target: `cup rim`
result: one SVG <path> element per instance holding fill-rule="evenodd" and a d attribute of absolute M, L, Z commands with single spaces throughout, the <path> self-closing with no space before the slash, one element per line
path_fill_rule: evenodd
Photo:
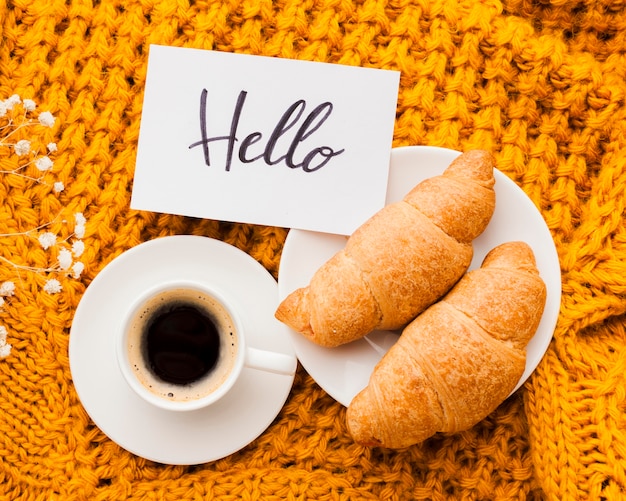
<path fill-rule="evenodd" d="M 194 411 L 216 403 L 230 391 L 238 379 L 244 366 L 246 349 L 245 338 L 242 334 L 242 323 L 240 317 L 236 314 L 230 297 L 214 287 L 197 281 L 185 279 L 174 279 L 154 285 L 143 292 L 135 299 L 122 317 L 120 324 L 115 336 L 117 361 L 124 380 L 134 393 L 149 404 L 167 411 Z M 151 298 L 160 293 L 182 288 L 197 290 L 216 299 L 228 314 L 234 324 L 238 339 L 238 348 L 236 358 L 230 373 L 221 385 L 213 391 L 199 398 L 190 400 L 168 400 L 155 394 L 145 387 L 130 368 L 130 362 L 127 350 L 128 329 L 126 327 L 142 305 Z"/>

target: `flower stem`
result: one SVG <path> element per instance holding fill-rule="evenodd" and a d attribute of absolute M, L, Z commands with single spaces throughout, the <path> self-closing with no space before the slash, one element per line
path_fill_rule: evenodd
<path fill-rule="evenodd" d="M 17 270 L 27 271 L 31 272 L 40 273 L 47 273 L 59 271 L 59 269 L 55 267 L 44 268 L 40 268 L 31 266 L 23 265 L 19 265 L 8 259 L 0 255 L 0 261 L 4 262 L 12 267 Z"/>

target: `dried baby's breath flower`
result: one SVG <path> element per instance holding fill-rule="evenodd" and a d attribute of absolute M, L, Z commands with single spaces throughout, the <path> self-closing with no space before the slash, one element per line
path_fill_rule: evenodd
<path fill-rule="evenodd" d="M 72 265 L 73 259 L 71 251 L 67 249 L 63 248 L 64 249 L 60 249 L 58 258 L 59 266 L 61 270 L 65 270 L 69 269 Z"/>
<path fill-rule="evenodd" d="M 59 193 L 63 191 L 65 188 L 63 182 L 58 181 L 54 183 L 53 188 L 53 189 L 55 193 Z"/>
<path fill-rule="evenodd" d="M 72 267 L 73 274 L 73 278 L 78 279 L 81 275 L 84 270 L 84 265 L 82 262 L 78 261 L 74 263 Z"/>
<path fill-rule="evenodd" d="M 31 143 L 29 140 L 23 139 L 17 142 L 14 146 L 14 150 L 16 154 L 16 155 L 20 156 L 27 155 L 30 151 Z"/>
<path fill-rule="evenodd" d="M 40 244 L 44 250 L 46 250 L 56 244 L 56 236 L 54 233 L 50 232 L 46 232 L 41 234 L 38 238 Z"/>
<path fill-rule="evenodd" d="M 45 111 L 40 114 L 38 118 L 41 125 L 52 128 L 54 126 L 55 120 L 54 116 L 49 111 Z"/>
<path fill-rule="evenodd" d="M 0 359 L 3 359 L 9 356 L 11 352 L 12 346 L 7 343 L 7 337 L 8 333 L 6 328 L 4 326 L 0 326 Z"/>
<path fill-rule="evenodd" d="M 14 106 L 20 103 L 21 103 L 21 99 L 19 95 L 15 94 L 11 96 L 5 101 L 6 107 L 7 105 L 7 110 L 11 110 L 15 107 Z"/>
<path fill-rule="evenodd" d="M 36 102 L 31 99 L 24 99 L 22 103 L 25 110 L 28 111 L 34 111 L 36 108 Z"/>
<path fill-rule="evenodd" d="M 56 143 L 52 142 L 51 142 L 47 144 L 47 149 L 49 153 L 55 152 L 57 151 L 57 147 Z"/>
<path fill-rule="evenodd" d="M 38 170 L 44 172 L 50 170 L 53 166 L 53 161 L 47 156 L 46 156 L 38 158 L 35 162 L 35 164 Z"/>
<path fill-rule="evenodd" d="M 85 246 L 84 247 L 84 242 L 81 240 L 75 240 L 72 245 L 72 251 L 75 257 L 79 257 L 83 254 Z"/>
<path fill-rule="evenodd" d="M 5 342 L 5 343 L 0 344 L 0 359 L 2 359 L 6 358 L 10 355 L 12 347 L 11 345 Z"/>
<path fill-rule="evenodd" d="M 1 284 L 0 285 L 0 296 L 13 296 L 15 293 L 15 284 L 11 281 L 6 281 Z"/>
<path fill-rule="evenodd" d="M 62 288 L 61 284 L 60 283 L 57 279 L 52 278 L 52 279 L 47 280 L 43 288 L 45 292 L 49 293 L 50 294 L 55 294 L 61 292 Z"/>
<path fill-rule="evenodd" d="M 85 234 L 85 229 L 86 219 L 82 213 L 79 212 L 75 214 L 75 222 L 76 224 L 74 229 L 74 233 L 77 238 L 83 238 Z"/>
<path fill-rule="evenodd" d="M 10 355 L 12 347 L 11 345 L 5 342 L 5 343 L 0 344 L 0 359 L 2 359 L 6 358 Z"/>

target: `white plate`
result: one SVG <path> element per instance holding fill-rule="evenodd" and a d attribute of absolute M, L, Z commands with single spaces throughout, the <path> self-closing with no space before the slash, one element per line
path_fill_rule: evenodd
<path fill-rule="evenodd" d="M 474 242 L 474 256 L 470 269 L 478 268 L 487 252 L 499 244 L 513 240 L 526 241 L 534 251 L 540 273 L 547 286 L 547 300 L 543 316 L 537 332 L 528 345 L 526 368 L 514 391 L 522 385 L 538 365 L 551 340 L 559 312 L 561 296 L 561 280 L 559 260 L 552 237 L 539 211 L 522 190 L 508 177 L 496 170 L 496 209 L 488 228 Z M 374 366 L 397 339 L 397 334 L 386 331 L 375 331 L 364 338 L 336 348 L 322 348 L 290 329 L 296 352 L 301 364 L 319 385 L 336 400 L 347 407 L 355 395 L 366 386 Z M 290 230 L 283 249 L 278 279 L 280 300 L 294 290 L 307 285 L 315 271 L 328 259 L 345 245 L 347 237 L 300 230 Z M 417 146 L 392 149 L 387 203 L 398 201 L 421 180 L 441 173 L 460 152 L 448 149 Z"/>
<path fill-rule="evenodd" d="M 69 353 L 71 373 L 79 397 L 84 407 L 97 426 L 116 443 L 134 454 L 158 462 L 170 464 L 199 464 L 222 458 L 244 447 L 264 432 L 282 408 L 292 387 L 294 376 L 279 375 L 246 368 L 230 393 L 210 407 L 196 411 L 175 412 L 158 409 L 141 400 L 129 387 L 119 370 L 115 353 L 114 334 L 128 305 L 140 294 L 165 279 L 190 279 L 204 281 L 236 299 L 236 307 L 242 314 L 250 346 L 295 356 L 288 329 L 272 316 L 278 302 L 277 283 L 268 271 L 246 253 L 226 243 L 205 237 L 184 235 L 159 238 L 136 246 L 116 258 L 99 273 L 87 289 L 76 311 L 70 335 Z"/>

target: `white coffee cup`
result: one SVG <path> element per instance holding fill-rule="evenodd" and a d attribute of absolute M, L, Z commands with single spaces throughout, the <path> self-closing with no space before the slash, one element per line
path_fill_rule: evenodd
<path fill-rule="evenodd" d="M 245 367 L 279 374 L 294 375 L 298 360 L 293 356 L 277 352 L 262 350 L 248 346 L 246 330 L 233 299 L 205 284 L 186 280 L 162 283 L 144 292 L 129 309 L 116 336 L 116 350 L 119 367 L 126 381 L 133 391 L 147 402 L 163 409 L 174 411 L 196 410 L 215 403 L 232 389 Z"/>

